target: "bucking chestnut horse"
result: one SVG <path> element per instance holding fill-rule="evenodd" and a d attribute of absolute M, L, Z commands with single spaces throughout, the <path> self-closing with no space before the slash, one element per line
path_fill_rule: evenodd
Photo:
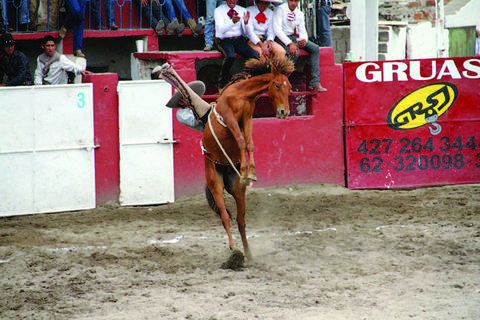
<path fill-rule="evenodd" d="M 203 144 L 205 156 L 206 195 L 210 208 L 219 215 L 228 236 L 230 249 L 234 249 L 236 245 L 231 235 L 230 226 L 231 213 L 226 207 L 224 197 L 224 190 L 231 194 L 235 200 L 237 209 L 237 222 L 243 245 L 245 256 L 250 259 L 252 257 L 247 240 L 245 228 L 246 200 L 246 188 L 251 180 L 256 181 L 254 154 L 254 146 L 252 138 L 253 123 L 252 119 L 257 98 L 264 93 L 270 98 L 275 109 L 277 118 L 284 119 L 289 115 L 288 95 L 291 89 L 288 78 L 294 69 L 293 62 L 285 57 L 277 57 L 269 58 L 263 57 L 259 59 L 249 59 L 245 65 L 245 72 L 235 75 L 230 83 L 222 90 L 216 103 L 213 108 L 203 134 Z"/>

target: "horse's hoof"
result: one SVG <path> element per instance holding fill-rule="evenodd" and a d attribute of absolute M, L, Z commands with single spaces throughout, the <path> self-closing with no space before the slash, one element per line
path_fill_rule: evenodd
<path fill-rule="evenodd" d="M 256 174 L 251 174 L 249 173 L 247 177 L 248 179 L 253 181 L 257 181 L 257 177 Z"/>
<path fill-rule="evenodd" d="M 224 269 L 239 270 L 243 268 L 244 268 L 244 264 L 245 258 L 243 254 L 240 250 L 236 249 L 233 249 L 230 256 L 228 260 L 222 264 L 221 268 Z"/>

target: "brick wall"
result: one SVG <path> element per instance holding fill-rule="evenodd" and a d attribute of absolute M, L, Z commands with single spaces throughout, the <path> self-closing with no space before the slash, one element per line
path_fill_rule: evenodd
<path fill-rule="evenodd" d="M 333 45 L 335 63 L 343 63 L 347 55 L 350 50 L 350 26 L 331 26 L 332 34 L 332 47 Z"/>

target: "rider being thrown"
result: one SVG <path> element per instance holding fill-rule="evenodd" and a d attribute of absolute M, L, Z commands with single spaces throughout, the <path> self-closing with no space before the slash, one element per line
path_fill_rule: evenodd
<path fill-rule="evenodd" d="M 209 104 L 201 98 L 205 91 L 205 84 L 201 81 L 195 81 L 191 82 L 187 85 L 179 76 L 175 71 L 170 64 L 166 63 L 161 66 L 157 66 L 152 72 L 152 74 L 157 75 L 165 80 L 176 88 L 176 92 L 167 103 L 166 106 L 172 108 L 182 108 L 176 112 L 177 121 L 199 132 L 203 132 L 212 108 L 210 104 Z"/>

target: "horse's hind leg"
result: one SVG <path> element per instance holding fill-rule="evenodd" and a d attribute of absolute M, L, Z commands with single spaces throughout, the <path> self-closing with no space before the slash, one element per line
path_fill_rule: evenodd
<path fill-rule="evenodd" d="M 235 199 L 237 211 L 237 223 L 239 232 L 241 236 L 242 241 L 245 255 L 248 259 L 252 259 L 252 254 L 251 254 L 246 234 L 246 223 L 245 219 L 246 211 L 246 186 L 240 183 L 240 179 L 233 171 L 231 174 L 224 178 L 225 188 L 233 197 Z"/>
<path fill-rule="evenodd" d="M 215 164 L 209 160 L 205 158 L 205 172 L 207 184 L 207 197 L 209 204 L 210 208 L 219 215 L 223 226 L 227 234 L 229 241 L 229 245 L 230 249 L 234 249 L 236 245 L 231 234 L 230 227 L 230 215 L 227 210 L 226 207 L 223 194 L 224 187 L 223 183 L 219 178 L 218 174 L 215 167 Z M 213 199 L 213 202 L 209 198 L 210 195 Z"/>

